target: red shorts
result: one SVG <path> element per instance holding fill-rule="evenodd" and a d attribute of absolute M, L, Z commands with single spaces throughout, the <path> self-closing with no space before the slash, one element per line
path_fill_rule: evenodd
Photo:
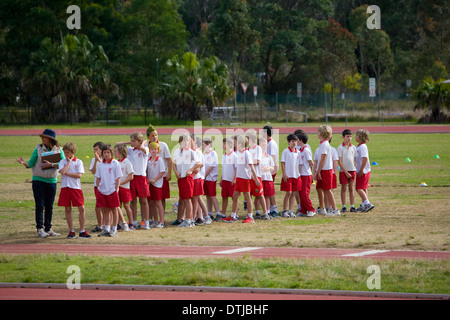
<path fill-rule="evenodd" d="M 120 207 L 120 202 L 118 193 L 115 190 L 113 193 L 109 195 L 105 195 L 100 192 L 98 192 L 97 203 L 98 203 L 98 207 L 103 208 L 113 208 Z"/>
<path fill-rule="evenodd" d="M 302 182 L 301 184 L 301 179 L 300 177 L 298 178 L 288 178 L 286 182 L 284 182 L 283 178 L 281 181 L 281 185 L 280 189 L 281 191 L 292 192 L 299 191 L 301 190 Z"/>
<path fill-rule="evenodd" d="M 130 188 L 133 199 L 137 197 L 142 198 L 150 197 L 149 196 L 149 188 L 147 178 L 146 176 L 139 176 L 135 175 L 131 181 L 130 184 Z"/>
<path fill-rule="evenodd" d="M 329 170 L 323 170 L 321 171 L 321 175 L 322 179 L 320 181 L 319 179 L 317 180 L 316 189 L 331 190 L 333 186 L 333 170 L 331 169 Z"/>
<path fill-rule="evenodd" d="M 162 200 L 163 198 L 163 188 L 154 187 L 156 186 L 150 184 L 149 188 L 150 194 L 151 196 L 147 199 L 150 200 L 156 201 L 158 200 Z"/>
<path fill-rule="evenodd" d="M 221 194 L 222 198 L 232 197 L 234 193 L 234 186 L 231 181 L 223 180 L 222 181 Z"/>
<path fill-rule="evenodd" d="M 351 176 L 351 178 L 347 178 L 347 177 L 344 172 L 340 172 L 339 175 L 339 181 L 341 185 L 347 185 L 350 181 L 354 182 L 355 180 L 356 175 L 356 171 L 348 171 L 348 172 Z"/>
<path fill-rule="evenodd" d="M 162 193 L 163 199 L 167 199 L 170 198 L 170 188 L 169 183 L 166 179 L 166 177 L 165 176 L 163 180 Z"/>
<path fill-rule="evenodd" d="M 205 179 L 203 186 L 204 194 L 209 197 L 214 197 L 217 195 L 216 188 L 217 181 L 206 181 Z"/>
<path fill-rule="evenodd" d="M 257 186 L 255 181 L 253 178 L 250 183 L 251 187 L 251 195 L 255 197 L 262 196 L 264 196 L 264 187 L 262 181 L 262 179 L 258 177 L 260 184 L 261 185 Z"/>
<path fill-rule="evenodd" d="M 203 179 L 199 178 L 198 179 L 194 179 L 194 185 L 193 192 L 193 196 L 199 196 L 204 194 L 203 185 Z"/>
<path fill-rule="evenodd" d="M 275 196 L 275 189 L 273 181 L 267 180 L 263 180 L 262 182 L 264 190 L 264 196 L 266 197 Z"/>
<path fill-rule="evenodd" d="M 332 189 L 336 189 L 337 187 L 337 177 L 335 173 L 333 173 L 332 182 Z"/>
<path fill-rule="evenodd" d="M 369 185 L 370 175 L 371 172 L 367 172 L 369 173 L 365 174 L 361 177 L 356 176 L 356 185 L 355 189 L 357 190 L 360 189 L 364 190 L 368 188 Z"/>
<path fill-rule="evenodd" d="M 194 181 L 193 176 L 191 175 L 183 178 L 181 178 L 177 180 L 179 191 L 179 195 L 180 199 L 184 200 L 185 199 L 189 199 L 193 197 Z"/>
<path fill-rule="evenodd" d="M 236 178 L 236 183 L 234 187 L 234 191 L 243 192 L 250 192 L 251 190 L 251 185 L 250 181 L 252 180 L 248 179 Z"/>
<path fill-rule="evenodd" d="M 131 192 L 132 191 L 128 188 L 125 188 L 119 187 L 119 199 L 121 203 L 126 203 L 132 201 L 133 199 Z"/>
<path fill-rule="evenodd" d="M 67 207 L 72 207 L 70 206 L 77 207 L 84 206 L 84 200 L 83 193 L 81 189 L 74 189 L 67 187 L 63 188 L 61 188 L 58 202 L 58 206 Z"/>

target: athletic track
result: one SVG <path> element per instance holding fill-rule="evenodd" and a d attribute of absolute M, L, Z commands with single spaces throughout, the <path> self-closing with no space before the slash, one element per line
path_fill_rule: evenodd
<path fill-rule="evenodd" d="M 84 285 L 81 290 L 68 290 L 65 285 L 51 284 L 0 284 L 0 300 L 222 300 L 328 300 L 419 299 L 450 299 L 450 295 L 435 295 L 400 293 L 323 291 L 317 290 L 286 290 L 243 288 L 174 287 L 152 286 L 114 286 Z M 19 244 L 17 245 L 0 245 L 0 253 L 21 254 L 55 253 L 120 256 L 135 255 L 170 258 L 209 257 L 239 257 L 244 255 L 259 258 L 279 257 L 288 258 L 324 258 L 347 259 L 360 258 L 383 259 L 401 259 L 405 258 L 422 259 L 450 259 L 450 253 L 443 252 L 380 250 L 332 249 L 279 248 L 196 247 L 168 247 L 148 246 L 144 247 L 126 246 L 78 245 L 61 245 L 57 246 L 40 244 L 35 245 Z M 384 126 L 364 127 L 372 133 L 450 133 L 450 125 L 427 125 L 399 126 Z M 121 128 L 112 126 L 107 128 L 55 129 L 56 135 L 127 135 L 136 131 L 145 132 L 146 128 Z M 0 136 L 16 136 L 39 135 L 43 129 L 0 129 Z M 223 134 L 227 133 L 226 127 L 202 127 L 200 132 L 214 134 L 213 130 L 218 130 Z M 157 129 L 160 135 L 171 135 L 176 128 L 161 127 Z M 291 133 L 297 127 L 275 127 L 280 134 Z M 333 132 L 340 132 L 347 128 L 356 131 L 358 127 L 333 127 Z M 305 127 L 299 124 L 308 134 L 316 133 L 317 127 Z M 194 127 L 178 128 L 194 132 Z M 231 129 L 246 129 L 245 125 Z"/>
<path fill-rule="evenodd" d="M 221 300 L 317 300 L 372 300 L 377 299 L 388 300 L 433 299 L 446 300 L 450 299 L 450 295 L 436 295 L 401 293 L 365 292 L 274 289 L 194 287 L 103 285 L 83 285 L 81 290 L 68 290 L 64 284 L 0 284 L 0 300 Z M 93 245 L 87 244 L 69 245 L 31 244 L 0 245 L 0 253 L 7 254 L 41 254 L 64 253 L 69 255 L 138 256 L 165 258 L 220 258 L 226 257 L 233 258 L 247 256 L 258 258 L 267 258 L 274 257 L 303 259 L 322 258 L 344 259 L 369 258 L 374 260 L 381 259 L 450 259 L 450 252 L 382 250 L 287 248 L 246 247 L 144 246 L 114 245 Z"/>

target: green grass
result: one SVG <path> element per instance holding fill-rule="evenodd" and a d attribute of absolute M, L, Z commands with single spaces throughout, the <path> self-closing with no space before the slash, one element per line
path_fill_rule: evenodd
<path fill-rule="evenodd" d="M 238 287 L 341 290 L 369 291 L 366 280 L 373 274 L 366 271 L 370 265 L 377 265 L 381 271 L 381 287 L 378 291 L 393 292 L 413 292 L 449 294 L 450 288 L 448 261 L 408 260 L 408 259 L 392 261 L 387 260 L 377 261 L 361 259 L 349 260 L 321 259 L 255 259 L 247 257 L 232 259 L 227 258 L 209 259 L 163 259 L 140 257 L 110 257 L 70 256 L 62 254 L 53 255 L 26 255 L 22 256 L 0 255 L 0 282 L 37 283 L 66 283 L 68 277 L 67 268 L 73 264 L 81 269 L 81 284 L 168 285 L 189 286 Z"/>

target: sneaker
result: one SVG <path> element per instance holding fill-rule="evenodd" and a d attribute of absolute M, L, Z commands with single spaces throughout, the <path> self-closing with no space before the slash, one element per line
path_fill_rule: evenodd
<path fill-rule="evenodd" d="M 61 234 L 54 232 L 51 228 L 47 233 L 49 236 L 54 237 L 60 236 Z"/>
<path fill-rule="evenodd" d="M 129 231 L 133 231 L 137 229 L 136 228 L 132 223 L 129 223 L 128 226 Z"/>
<path fill-rule="evenodd" d="M 69 239 L 75 239 L 76 237 L 75 232 L 72 231 L 71 230 L 66 238 Z"/>
<path fill-rule="evenodd" d="M 216 214 L 216 216 L 214 220 L 215 221 L 222 221 L 223 218 L 226 218 L 220 214 Z"/>
<path fill-rule="evenodd" d="M 273 218 L 277 218 L 281 216 L 281 214 L 279 212 L 273 211 L 271 212 L 270 213 L 271 217 Z"/>
<path fill-rule="evenodd" d="M 41 228 L 37 230 L 38 237 L 41 238 L 45 238 L 49 236 L 50 235 L 46 232 L 45 232 L 43 228 Z"/>
<path fill-rule="evenodd" d="M 92 233 L 102 232 L 102 230 L 98 225 L 96 226 L 95 227 L 95 228 L 91 230 L 91 234 Z"/>
<path fill-rule="evenodd" d="M 347 211 L 346 207 L 342 207 L 340 211 L 340 212 L 345 213 Z"/>
<path fill-rule="evenodd" d="M 180 223 L 179 222 L 178 227 L 190 227 L 192 222 L 193 221 L 190 221 L 186 219 L 184 220 Z"/>
<path fill-rule="evenodd" d="M 317 215 L 318 214 L 326 215 L 327 213 L 328 212 L 324 209 L 318 208 L 316 211 Z"/>
<path fill-rule="evenodd" d="M 222 221 L 230 223 L 233 223 L 238 221 L 238 217 L 234 218 L 230 215 L 230 216 L 226 218 L 222 218 Z"/>
<path fill-rule="evenodd" d="M 350 210 L 350 212 L 357 212 L 357 210 L 353 207 L 351 207 Z"/>
<path fill-rule="evenodd" d="M 287 210 L 283 210 L 282 215 L 281 213 L 281 217 L 285 218 L 289 218 L 290 216 Z"/>
<path fill-rule="evenodd" d="M 297 216 L 291 211 L 288 211 L 289 217 L 294 218 Z"/>
<path fill-rule="evenodd" d="M 364 213 L 368 212 L 374 208 L 374 205 L 370 203 L 369 203 L 365 205 L 364 204 L 362 211 L 362 212 L 366 212 Z"/>
<path fill-rule="evenodd" d="M 195 220 L 195 225 L 205 225 L 205 223 L 204 219 L 198 218 Z"/>
<path fill-rule="evenodd" d="M 80 232 L 79 234 L 79 238 L 81 238 L 88 239 L 93 237 L 85 231 L 84 232 Z"/>
<path fill-rule="evenodd" d="M 102 230 L 102 232 L 98 234 L 98 237 L 111 237 L 111 236 L 110 232 L 106 231 L 107 230 Z"/>
<path fill-rule="evenodd" d="M 127 223 L 125 222 L 120 224 L 121 230 L 125 231 L 126 232 L 130 231 L 130 229 Z"/>
<path fill-rule="evenodd" d="M 298 212 L 296 216 L 297 217 L 306 217 L 308 216 L 304 213 L 300 212 Z"/>
<path fill-rule="evenodd" d="M 340 215 L 340 211 L 336 209 L 331 209 L 333 208 L 325 210 L 328 212 L 324 215 L 331 216 L 336 216 Z"/>
<path fill-rule="evenodd" d="M 158 222 L 155 226 L 155 228 L 165 228 L 165 224 L 161 222 Z"/>
<path fill-rule="evenodd" d="M 244 223 L 254 223 L 254 219 L 249 217 L 248 215 L 247 218 L 242 221 Z"/>
<path fill-rule="evenodd" d="M 208 225 L 212 223 L 212 218 L 208 215 L 205 217 L 204 218 L 205 224 Z"/>
<path fill-rule="evenodd" d="M 114 237 L 117 236 L 117 229 L 115 230 L 111 229 L 110 233 L 110 237 Z"/>
<path fill-rule="evenodd" d="M 270 220 L 273 218 L 269 215 L 271 214 L 264 214 L 261 218 L 261 219 L 266 220 Z"/>
<path fill-rule="evenodd" d="M 261 219 L 261 216 L 259 212 L 257 212 L 256 214 L 255 212 L 255 216 L 254 219 Z"/>
<path fill-rule="evenodd" d="M 355 210 L 358 212 L 363 212 L 363 204 L 362 204 Z"/>
<path fill-rule="evenodd" d="M 306 214 L 307 217 L 312 217 L 316 215 L 316 212 L 312 211 L 307 211 Z"/>

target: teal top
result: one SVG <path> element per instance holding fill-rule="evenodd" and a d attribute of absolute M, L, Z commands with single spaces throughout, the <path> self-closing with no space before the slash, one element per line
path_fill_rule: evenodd
<path fill-rule="evenodd" d="M 35 181 L 39 181 L 49 183 L 57 183 L 57 177 L 53 178 L 45 178 L 33 175 L 32 180 Z M 38 150 L 39 149 L 35 148 L 33 154 L 32 154 L 30 159 L 28 162 L 29 168 L 31 168 L 35 165 L 38 158 Z M 61 159 L 64 159 L 65 157 L 62 147 L 60 152 L 61 154 Z M 48 151 L 51 151 L 51 148 L 50 150 L 47 148 Z"/>

